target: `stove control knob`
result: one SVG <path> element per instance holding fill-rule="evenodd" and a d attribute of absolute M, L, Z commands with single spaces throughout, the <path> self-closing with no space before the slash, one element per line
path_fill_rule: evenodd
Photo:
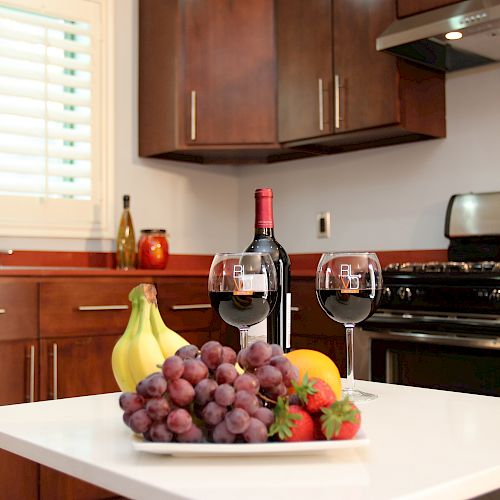
<path fill-rule="evenodd" d="M 500 303 L 500 291 L 499 289 L 495 289 L 490 293 L 489 300 L 490 302 L 499 303 Z"/>
<path fill-rule="evenodd" d="M 397 290 L 397 294 L 400 300 L 407 303 L 411 302 L 412 298 L 412 292 L 409 287 L 401 287 Z"/>
<path fill-rule="evenodd" d="M 385 287 L 383 291 L 383 299 L 385 303 L 390 303 L 392 299 L 392 290 L 389 288 L 391 287 Z"/>

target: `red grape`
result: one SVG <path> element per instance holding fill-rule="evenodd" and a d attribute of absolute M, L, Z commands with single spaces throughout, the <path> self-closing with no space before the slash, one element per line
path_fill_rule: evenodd
<path fill-rule="evenodd" d="M 147 413 L 145 409 L 140 409 L 135 412 L 130 416 L 129 421 L 129 426 L 133 432 L 141 434 L 148 431 L 152 424 L 152 420 Z"/>
<path fill-rule="evenodd" d="M 187 431 L 191 426 L 192 422 L 192 418 L 189 412 L 182 408 L 178 408 L 172 411 L 171 411 L 167 418 L 167 426 L 173 433 L 180 434 Z"/>
<path fill-rule="evenodd" d="M 126 392 L 121 394 L 119 400 L 119 404 L 122 410 L 132 413 L 144 407 L 145 400 L 142 396 L 136 393 L 130 392 Z"/>
<path fill-rule="evenodd" d="M 195 391 L 192 385 L 188 381 L 181 378 L 173 381 L 168 384 L 168 393 L 170 397 L 172 402 L 176 405 L 182 407 L 188 406 L 194 399 L 195 395 Z"/>
<path fill-rule="evenodd" d="M 177 434 L 176 439 L 178 442 L 185 443 L 195 443 L 203 441 L 203 435 L 202 431 L 196 424 L 192 423 L 189 429 L 182 433 Z"/>
<path fill-rule="evenodd" d="M 227 412 L 226 407 L 218 404 L 214 401 L 209 401 L 202 411 L 202 417 L 205 422 L 206 423 L 211 426 L 215 426 L 216 425 L 223 420 Z"/>
<path fill-rule="evenodd" d="M 129 426 L 129 424 L 130 418 L 133 413 L 131 412 L 124 412 L 123 415 L 123 421 L 125 424 L 125 425 Z"/>
<path fill-rule="evenodd" d="M 268 429 L 270 426 L 274 421 L 274 412 L 269 408 L 265 407 L 261 407 L 251 416 L 254 418 L 258 419 L 263 422 L 266 426 Z"/>
<path fill-rule="evenodd" d="M 245 410 L 249 415 L 253 415 L 257 410 L 260 406 L 260 401 L 258 397 L 254 394 L 246 391 L 238 391 L 235 396 L 235 399 L 233 404 L 233 408 L 241 408 Z"/>
<path fill-rule="evenodd" d="M 227 413 L 224 420 L 226 424 L 228 431 L 234 434 L 242 434 L 248 427 L 250 423 L 250 417 L 248 413 L 244 410 L 240 408 L 235 408 Z"/>
<path fill-rule="evenodd" d="M 234 365 L 235 364 L 237 359 L 237 355 L 235 351 L 231 347 L 227 346 L 223 346 L 222 357 L 222 363 L 230 363 Z"/>
<path fill-rule="evenodd" d="M 212 340 L 207 342 L 202 346 L 201 351 L 201 359 L 207 366 L 210 370 L 214 370 L 220 365 L 222 361 L 223 349 L 221 344 L 217 341 Z"/>
<path fill-rule="evenodd" d="M 272 350 L 271 346 L 265 342 L 261 341 L 257 341 L 248 347 L 248 351 L 245 356 L 246 362 L 251 368 L 256 368 L 263 365 L 267 364 L 272 356 Z"/>
<path fill-rule="evenodd" d="M 238 376 L 235 381 L 233 385 L 236 391 L 242 390 L 256 394 L 259 390 L 260 386 L 258 378 L 254 375 L 250 373 L 245 373 Z"/>
<path fill-rule="evenodd" d="M 259 381 L 260 387 L 265 389 L 274 387 L 282 383 L 283 376 L 279 369 L 273 366 L 269 365 L 265 365 L 256 369 L 255 374 Z"/>
<path fill-rule="evenodd" d="M 229 363 L 221 363 L 217 368 L 215 372 L 215 379 L 218 384 L 226 384 L 224 383 L 232 384 L 238 376 L 238 373 L 234 365 Z"/>
<path fill-rule="evenodd" d="M 214 393 L 214 399 L 216 403 L 222 406 L 228 406 L 232 405 L 235 399 L 235 389 L 229 384 L 220 384 L 216 389 Z"/>
<path fill-rule="evenodd" d="M 268 433 L 266 425 L 263 422 L 256 418 L 251 417 L 249 424 L 246 430 L 244 431 L 243 436 L 246 442 L 251 443 L 262 443 L 267 441 L 268 437 Z"/>
<path fill-rule="evenodd" d="M 181 347 L 176 351 L 175 355 L 176 355 L 182 358 L 183 360 L 188 359 L 194 359 L 198 356 L 199 352 L 198 346 L 191 344 L 190 345 L 186 345 Z"/>
<path fill-rule="evenodd" d="M 158 397 L 162 396 L 165 392 L 167 388 L 167 382 L 164 377 L 162 373 L 157 372 L 150 375 L 139 382 L 136 389 L 139 394 L 147 398 L 152 397 Z"/>
<path fill-rule="evenodd" d="M 184 369 L 184 363 L 182 358 L 176 355 L 166 358 L 163 364 L 162 369 L 163 374 L 167 381 L 175 380 L 181 377 L 183 373 Z"/>
<path fill-rule="evenodd" d="M 182 375 L 182 378 L 188 381 L 194 386 L 203 379 L 208 376 L 208 369 L 205 363 L 200 360 L 196 359 L 188 359 L 184 361 L 184 371 Z"/>
<path fill-rule="evenodd" d="M 198 405 L 203 406 L 213 399 L 215 390 L 217 389 L 218 385 L 216 381 L 212 379 L 202 379 L 195 387 L 195 403 Z"/>
<path fill-rule="evenodd" d="M 215 443 L 225 443 L 227 444 L 234 443 L 236 436 L 235 434 L 230 432 L 227 428 L 225 421 L 221 421 L 220 423 L 216 425 L 214 429 L 212 434 L 212 438 Z"/>
<path fill-rule="evenodd" d="M 272 357 L 277 356 L 283 356 L 284 352 L 282 347 L 278 344 L 271 344 L 272 353 Z"/>
<path fill-rule="evenodd" d="M 148 414 L 153 420 L 157 420 L 164 419 L 168 415 L 170 411 L 170 407 L 168 401 L 163 397 L 158 398 L 153 398 L 149 400 L 146 405 L 146 410 Z"/>
<path fill-rule="evenodd" d="M 148 436 L 151 441 L 156 442 L 171 442 L 173 439 L 173 434 L 167 427 L 166 423 L 163 421 L 153 423 L 149 431 Z"/>
<path fill-rule="evenodd" d="M 248 352 L 248 348 L 243 348 L 238 352 L 237 357 L 237 362 L 240 366 L 240 367 L 244 369 L 248 369 L 249 367 L 248 362 L 247 364 L 246 356 Z"/>

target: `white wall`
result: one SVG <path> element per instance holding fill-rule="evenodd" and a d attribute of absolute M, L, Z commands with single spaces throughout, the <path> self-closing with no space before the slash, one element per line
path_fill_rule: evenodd
<path fill-rule="evenodd" d="M 129 192 L 136 231 L 148 227 L 166 228 L 170 232 L 171 253 L 208 254 L 218 251 L 244 248 L 253 236 L 253 192 L 256 187 L 268 185 L 275 189 L 276 234 L 288 251 L 294 253 L 320 252 L 329 249 L 415 249 L 446 248 L 447 242 L 443 236 L 444 212 L 448 198 L 453 193 L 474 190 L 500 190 L 500 174 L 498 170 L 500 155 L 500 64 L 450 75 L 447 82 L 448 134 L 447 139 L 328 156 L 269 165 L 242 166 L 238 167 L 190 164 L 163 160 L 146 160 L 137 156 L 137 0 L 119 0 L 116 4 L 116 120 L 115 213 L 117 222 L 121 209 L 121 195 Z M 58 250 L 113 251 L 114 240 L 32 239 L 0 237 L 0 248 Z M 328 240 L 317 240 L 315 233 L 316 212 L 332 211 L 332 237 Z"/>
<path fill-rule="evenodd" d="M 354 250 L 443 249 L 449 245 L 443 234 L 446 205 L 451 194 L 472 191 L 500 191 L 500 64 L 447 74 L 447 138 L 443 139 L 360 151 L 277 164 L 242 168 L 238 172 L 239 178 L 240 246 L 247 244 L 253 221 L 253 190 L 260 186 L 271 186 L 275 193 L 275 209 L 276 237 L 290 253 L 305 253 L 329 250 Z M 317 239 L 315 231 L 317 212 L 332 211 L 332 234 L 330 239 Z"/>

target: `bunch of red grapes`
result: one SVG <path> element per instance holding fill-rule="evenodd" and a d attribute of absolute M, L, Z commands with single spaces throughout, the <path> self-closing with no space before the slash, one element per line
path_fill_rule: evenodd
<path fill-rule="evenodd" d="M 236 353 L 232 348 L 222 345 L 216 341 L 209 341 L 199 348 L 191 344 L 180 348 L 175 354 L 164 361 L 161 372 L 153 373 L 138 383 L 135 393 L 123 393 L 120 397 L 120 405 L 124 412 L 123 419 L 133 432 L 143 435 L 146 440 L 157 442 L 173 442 L 192 443 L 199 442 L 232 443 L 236 442 L 259 443 L 268 441 L 268 429 L 274 421 L 274 405 L 278 397 L 286 395 L 293 380 L 298 381 L 298 371 L 283 354 L 280 346 L 259 341 Z M 236 362 L 245 371 L 241 374 L 237 373 Z"/>

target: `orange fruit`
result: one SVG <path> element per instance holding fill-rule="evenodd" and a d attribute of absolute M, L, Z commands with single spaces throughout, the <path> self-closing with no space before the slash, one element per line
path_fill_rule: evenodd
<path fill-rule="evenodd" d="M 340 374 L 336 364 L 326 355 L 319 351 L 307 349 L 297 349 L 285 354 L 289 361 L 299 369 L 299 379 L 301 382 L 306 372 L 309 378 L 321 378 L 330 386 L 339 401 L 342 397 L 342 388 Z"/>

